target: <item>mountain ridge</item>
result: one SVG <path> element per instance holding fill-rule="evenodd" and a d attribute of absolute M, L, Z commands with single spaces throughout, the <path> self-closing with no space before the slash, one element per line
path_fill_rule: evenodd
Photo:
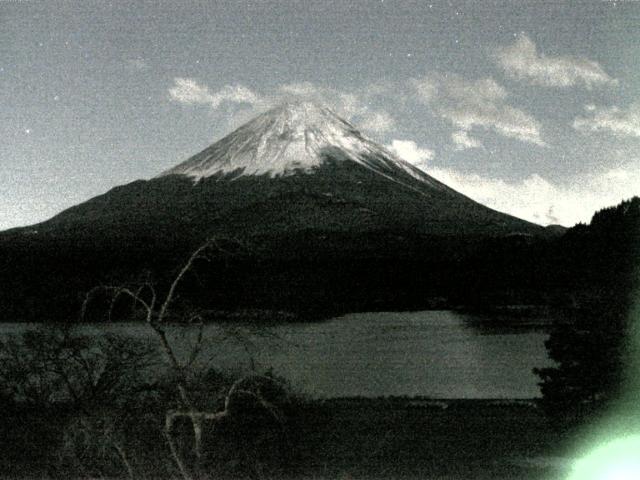
<path fill-rule="evenodd" d="M 384 175 L 377 165 L 369 163 L 365 156 L 373 157 L 384 156 L 397 166 L 422 179 L 429 177 L 423 172 L 365 136 L 350 123 L 340 117 L 331 110 L 309 101 L 284 102 L 249 121 L 199 153 L 159 175 L 182 174 L 198 179 L 220 173 L 230 173 L 238 175 L 261 175 L 278 176 L 302 173 L 312 173 L 313 169 L 323 163 L 322 151 L 329 147 L 340 149 L 345 160 L 353 161 Z"/>
<path fill-rule="evenodd" d="M 0 294 L 0 306 L 15 319 L 34 320 L 41 316 L 64 320 L 77 313 L 83 293 L 98 284 L 121 284 L 147 272 L 163 286 L 178 264 L 210 237 L 236 239 L 248 246 L 249 254 L 233 259 L 220 259 L 198 275 L 208 279 L 203 286 L 191 282 L 183 294 L 206 308 L 288 310 L 314 316 L 364 310 L 430 308 L 434 298 L 461 298 L 461 304 L 491 288 L 513 290 L 513 263 L 526 244 L 556 235 L 545 228 L 483 206 L 396 157 L 361 134 L 349 123 L 331 116 L 329 126 L 316 123 L 330 113 L 312 107 L 311 119 L 291 114 L 291 107 L 266 113 L 257 124 L 268 128 L 241 127 L 183 163 L 149 180 L 138 180 L 118 187 L 64 211 L 45 222 L 0 233 L 1 280 L 7 287 Z M 257 161 L 252 171 L 242 167 L 252 159 Z M 536 267 L 527 261 L 519 268 L 524 271 Z M 291 151 L 308 155 L 299 162 Z"/>
<path fill-rule="evenodd" d="M 283 231 L 314 229 L 321 231 L 360 229 L 365 218 L 370 220 L 368 229 L 395 229 L 424 234 L 466 235 L 547 234 L 542 227 L 484 206 L 445 185 L 361 134 L 356 128 L 327 109 L 308 102 L 296 102 L 278 106 L 260 115 L 195 155 L 149 180 L 132 182 L 62 212 L 51 219 L 31 227 L 31 231 L 55 230 L 58 225 L 64 224 L 78 232 L 108 225 L 135 236 L 145 229 L 162 229 L 174 222 L 176 227 L 213 234 L 216 229 L 227 234 L 260 234 L 268 226 L 264 223 L 277 223 Z M 262 217 L 254 215 L 254 223 L 238 221 L 258 211 L 262 211 Z"/>

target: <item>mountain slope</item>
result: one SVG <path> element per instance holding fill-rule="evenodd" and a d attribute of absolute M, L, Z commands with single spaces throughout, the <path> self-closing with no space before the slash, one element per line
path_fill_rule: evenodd
<path fill-rule="evenodd" d="M 99 283 L 118 283 L 146 272 L 164 286 L 174 270 L 192 250 L 211 236 L 239 239 L 249 247 L 247 256 L 213 262 L 196 283 L 186 285 L 182 295 L 203 308 L 288 310 L 314 315 L 378 309 L 418 309 L 433 305 L 433 298 L 456 298 L 462 304 L 490 289 L 516 291 L 515 267 L 524 278 L 536 265 L 526 262 L 516 267 L 523 244 L 550 235 L 544 228 L 482 206 L 391 154 L 330 111 L 307 103 L 287 104 L 268 111 L 186 161 L 152 179 L 119 186 L 37 225 L 0 232 L 0 310 L 12 320 L 67 319 L 77 313 L 84 292 Z"/>
<path fill-rule="evenodd" d="M 449 188 L 360 134 L 355 128 L 326 109 L 307 103 L 284 104 L 261 115 L 193 157 L 153 179 L 118 187 L 81 205 L 71 208 L 50 220 L 33 228 L 40 232 L 71 232 L 75 235 L 100 230 L 102 235 L 118 231 L 118 236 L 134 238 L 180 229 L 198 237 L 214 234 L 250 236 L 268 234 L 288 234 L 295 231 L 352 232 L 383 230 L 405 231 L 417 234 L 466 235 L 544 234 L 541 227 L 485 207 Z"/>
<path fill-rule="evenodd" d="M 443 187 L 421 171 L 394 156 L 384 148 L 363 136 L 354 126 L 337 116 L 332 111 L 309 102 L 294 102 L 280 105 L 255 118 L 195 156 L 160 175 L 182 174 L 197 178 L 201 178 L 219 174 L 284 176 L 299 173 L 311 173 L 325 162 L 325 158 L 333 152 L 336 159 L 356 163 L 392 180 L 394 170 L 403 170 L 435 187 Z"/>

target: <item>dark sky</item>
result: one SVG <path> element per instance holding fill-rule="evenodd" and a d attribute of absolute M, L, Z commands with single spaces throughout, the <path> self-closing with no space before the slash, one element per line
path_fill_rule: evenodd
<path fill-rule="evenodd" d="M 153 176 L 199 151 L 255 114 L 287 98 L 309 98 L 332 107 L 366 133 L 451 186 L 488 205 L 543 224 L 588 221 L 593 211 L 640 192 L 640 1 L 540 2 L 316 1 L 121 2 L 0 0 L 0 229 L 37 222 L 119 184 Z"/>

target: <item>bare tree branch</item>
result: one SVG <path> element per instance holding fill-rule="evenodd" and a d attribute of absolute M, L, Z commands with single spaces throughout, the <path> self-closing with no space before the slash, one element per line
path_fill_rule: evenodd
<path fill-rule="evenodd" d="M 156 322 L 161 323 L 164 321 L 168 308 L 174 297 L 176 289 L 178 285 L 186 274 L 192 267 L 195 261 L 202 258 L 207 258 L 203 255 L 205 251 L 210 248 L 214 240 L 210 239 L 193 252 L 193 253 L 174 279 L 164 300 L 161 307 Z"/>
<path fill-rule="evenodd" d="M 159 339 L 162 351 L 177 376 L 176 383 L 180 408 L 166 412 L 165 418 L 164 433 L 172 458 L 184 480 L 193 480 L 193 475 L 183 459 L 175 439 L 173 431 L 176 420 L 182 418 L 189 419 L 193 435 L 193 450 L 196 460 L 195 471 L 198 471 L 202 454 L 202 436 L 205 423 L 216 424 L 233 413 L 234 403 L 240 396 L 250 397 L 282 426 L 283 416 L 279 409 L 263 395 L 262 389 L 267 383 L 278 384 L 276 380 L 266 376 L 254 375 L 237 380 L 227 389 L 224 401 L 224 408 L 220 411 L 207 411 L 196 407 L 188 391 L 186 370 L 192 368 L 202 350 L 204 341 L 204 320 L 200 314 L 192 314 L 186 324 L 198 326 L 194 345 L 185 361 L 181 362 L 169 339 L 166 328 L 169 309 L 176 298 L 178 288 L 198 260 L 210 260 L 208 252 L 212 250 L 231 257 L 237 253 L 228 249 L 216 238 L 211 238 L 194 251 L 173 279 L 166 294 L 160 300 L 153 284 L 148 279 L 133 289 L 122 286 L 98 286 L 88 292 L 83 303 L 80 318 L 85 318 L 88 303 L 100 292 L 110 293 L 109 320 L 117 300 L 122 296 L 126 296 L 133 300 L 134 306 L 141 306 L 145 312 L 145 321 Z M 127 464 L 126 454 L 119 452 L 123 462 Z M 237 240 L 231 244 L 242 245 Z M 132 471 L 128 468 L 130 475 Z"/>

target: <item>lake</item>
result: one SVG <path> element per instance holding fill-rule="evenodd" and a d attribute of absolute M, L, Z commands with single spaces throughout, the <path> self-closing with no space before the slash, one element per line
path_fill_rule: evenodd
<path fill-rule="evenodd" d="M 550 323 L 548 318 L 528 318 L 526 322 L 516 318 L 502 318 L 497 327 L 494 322 L 489 326 L 478 316 L 450 311 L 425 311 L 421 312 L 384 312 L 351 314 L 321 322 L 284 324 L 258 330 L 235 326 L 206 325 L 204 340 L 206 347 L 200 356 L 217 366 L 235 369 L 270 369 L 288 379 L 296 390 L 317 398 L 353 396 L 424 396 L 443 399 L 458 398 L 531 398 L 539 396 L 538 381 L 531 368 L 551 366 L 543 342 L 549 337 L 544 327 Z M 123 332 L 137 336 L 150 336 L 151 341 L 156 341 L 146 325 L 136 324 L 92 325 L 85 327 L 96 334 L 104 330 Z M 174 327 L 171 337 L 180 353 L 186 356 L 192 339 L 178 327 Z M 4 332 L 16 331 L 25 325 L 3 324 Z"/>

